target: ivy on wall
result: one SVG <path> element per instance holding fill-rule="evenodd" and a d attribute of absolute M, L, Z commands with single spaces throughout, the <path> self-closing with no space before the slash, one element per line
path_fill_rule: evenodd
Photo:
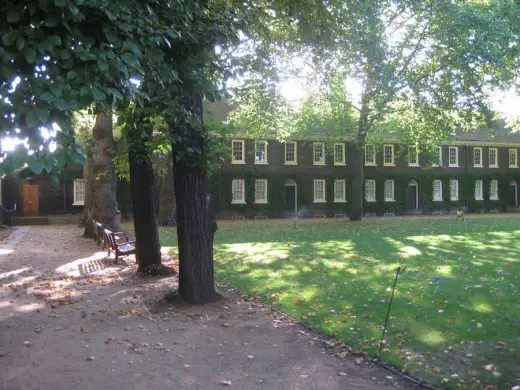
<path fill-rule="evenodd" d="M 469 212 L 478 212 L 488 210 L 506 211 L 514 202 L 510 184 L 513 180 L 520 185 L 520 172 L 506 173 L 462 173 L 458 174 L 421 172 L 422 173 L 378 173 L 367 175 L 365 179 L 374 179 L 376 183 L 376 202 L 364 202 L 364 212 L 382 216 L 386 212 L 392 212 L 396 214 L 404 214 L 408 212 L 408 188 L 410 181 L 414 180 L 418 187 L 418 209 L 423 213 L 429 213 L 440 210 L 447 211 L 464 208 Z M 352 195 L 350 177 L 340 177 L 346 180 L 346 193 L 347 203 L 334 203 L 334 180 L 339 178 L 329 174 L 310 179 L 305 173 L 261 172 L 250 170 L 235 173 L 222 171 L 215 171 L 212 176 L 213 206 L 218 215 L 233 214 L 249 216 L 264 215 L 271 217 L 283 217 L 285 208 L 285 183 L 292 178 L 297 184 L 298 188 L 297 192 L 299 216 L 304 217 L 312 216 L 313 212 L 331 215 L 338 213 L 348 213 Z M 232 179 L 243 179 L 245 183 L 245 196 L 246 204 L 231 204 Z M 313 179 L 326 179 L 326 203 L 313 204 Z M 254 202 L 256 179 L 267 179 L 268 191 L 268 204 L 258 204 Z M 394 180 L 394 202 L 384 202 L 384 180 Z M 442 180 L 443 202 L 433 202 L 433 180 Z M 450 179 L 457 179 L 459 183 L 459 200 L 450 201 Z M 499 184 L 499 200 L 489 200 L 490 184 L 495 178 Z M 477 201 L 474 197 L 476 180 L 483 180 L 483 201 Z"/>

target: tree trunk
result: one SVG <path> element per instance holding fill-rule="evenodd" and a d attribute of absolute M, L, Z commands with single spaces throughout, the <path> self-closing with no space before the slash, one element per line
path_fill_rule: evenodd
<path fill-rule="evenodd" d="M 130 126 L 128 133 L 128 143 L 130 174 L 130 185 L 131 189 L 136 243 L 136 257 L 138 265 L 138 272 L 145 273 L 150 273 L 156 267 L 161 265 L 161 254 L 155 204 L 155 184 L 153 168 L 151 158 L 151 152 L 148 148 L 149 141 L 151 140 L 153 128 L 150 124 L 142 120 Z"/>
<path fill-rule="evenodd" d="M 95 189 L 92 172 L 93 158 L 91 153 L 87 152 L 87 165 L 84 171 L 85 194 L 83 214 L 82 215 L 81 223 L 85 228 L 83 236 L 86 237 L 94 237 L 96 232 L 94 227 L 92 223 L 93 203 L 93 193 Z"/>
<path fill-rule="evenodd" d="M 179 145 L 172 145 L 174 163 L 173 164 L 175 190 L 179 255 L 179 291 L 183 300 L 189 303 L 199 304 L 216 301 L 216 293 L 214 283 L 213 248 L 213 238 L 214 224 L 212 220 L 211 197 L 209 180 L 203 168 L 206 149 L 202 118 L 202 98 L 200 94 L 194 94 L 183 99 L 184 108 L 192 114 L 192 118 L 185 118 L 173 131 L 177 131 L 185 142 L 182 146 L 187 150 L 176 157 L 175 152 L 179 151 Z M 202 152 L 190 162 L 189 150 Z"/>
<path fill-rule="evenodd" d="M 187 166 L 179 162 L 174 162 L 174 179 L 176 192 L 177 210 L 177 222 L 179 257 L 179 292 L 184 301 L 198 304 L 216 301 L 216 292 L 214 286 L 214 275 L 212 237 L 211 204 L 210 186 L 208 178 L 201 169 Z"/>
<path fill-rule="evenodd" d="M 159 200 L 159 209 L 158 218 L 160 226 L 167 226 L 173 213 L 175 212 L 175 202 L 176 204 L 175 192 L 173 168 L 172 157 L 169 153 L 168 162 L 168 166 L 166 174 L 162 179 Z"/>
<path fill-rule="evenodd" d="M 111 155 L 114 150 L 115 146 L 112 129 L 112 112 L 97 115 L 93 132 L 94 143 L 92 164 L 89 170 L 87 180 L 87 186 L 88 198 L 86 214 L 89 219 L 86 223 L 87 227 L 93 217 L 107 227 L 113 230 L 119 230 L 119 223 L 116 190 L 117 187 L 115 170 Z"/>
<path fill-rule="evenodd" d="M 352 188 L 351 205 L 349 214 L 350 220 L 357 221 L 362 220 L 363 216 L 364 185 L 364 143 L 360 145 L 355 145 L 356 147 L 351 151 L 354 164 L 352 171 L 352 182 L 351 184 Z"/>

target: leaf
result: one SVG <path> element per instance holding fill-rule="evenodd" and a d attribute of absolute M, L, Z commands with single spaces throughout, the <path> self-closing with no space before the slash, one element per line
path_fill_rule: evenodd
<path fill-rule="evenodd" d="M 62 95 L 63 91 L 63 86 L 56 82 L 55 81 L 52 85 L 51 83 L 50 89 L 52 93 L 55 97 L 59 97 Z"/>
<path fill-rule="evenodd" d="M 28 167 L 33 173 L 38 174 L 42 173 L 43 169 L 44 171 L 44 166 L 42 162 L 38 159 L 32 159 L 32 160 L 28 162 Z"/>
<path fill-rule="evenodd" d="M 62 43 L 61 37 L 57 35 L 53 35 L 47 38 L 47 39 L 52 45 L 56 46 L 60 46 Z"/>
<path fill-rule="evenodd" d="M 22 51 L 25 45 L 25 41 L 23 37 L 19 37 L 16 42 L 16 47 L 18 51 Z"/>
<path fill-rule="evenodd" d="M 132 66 L 138 66 L 139 64 L 139 62 L 136 57 L 132 54 L 128 52 L 125 52 L 121 57 L 123 61 L 124 62 L 129 65 Z"/>
<path fill-rule="evenodd" d="M 66 0 L 54 0 L 54 4 L 58 7 L 65 7 L 66 3 Z"/>
<path fill-rule="evenodd" d="M 9 10 L 7 14 L 7 19 L 8 23 L 15 23 L 19 22 L 21 18 L 20 14 L 17 9 L 12 8 L 12 9 Z"/>
<path fill-rule="evenodd" d="M 40 122 L 44 123 L 47 122 L 49 116 L 49 112 L 48 109 L 44 108 L 37 108 L 36 111 L 37 116 L 40 121 Z"/>
<path fill-rule="evenodd" d="M 27 127 L 32 128 L 36 126 L 38 122 L 38 120 L 34 111 L 31 111 L 27 113 L 25 117 L 25 123 Z"/>
<path fill-rule="evenodd" d="M 28 63 L 32 64 L 33 63 L 36 61 L 36 51 L 31 47 L 26 47 L 24 50 L 24 55 Z"/>
<path fill-rule="evenodd" d="M 9 46 L 13 44 L 15 40 L 15 34 L 11 32 L 8 32 L 2 35 L 2 42 L 5 46 Z"/>
<path fill-rule="evenodd" d="M 92 94 L 95 100 L 105 100 L 107 96 L 105 92 L 99 89 L 94 87 L 93 89 L 92 87 Z"/>

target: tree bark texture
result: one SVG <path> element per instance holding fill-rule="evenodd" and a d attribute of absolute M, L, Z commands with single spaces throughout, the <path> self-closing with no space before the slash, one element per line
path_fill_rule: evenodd
<path fill-rule="evenodd" d="M 113 230 L 119 230 L 119 223 L 116 190 L 116 175 L 114 166 L 111 155 L 114 152 L 115 144 L 113 136 L 112 113 L 97 114 L 93 132 L 94 141 L 92 163 L 90 169 L 88 169 L 86 186 L 87 196 L 86 203 L 88 221 L 87 226 L 93 217 L 107 227 Z"/>
<path fill-rule="evenodd" d="M 151 158 L 151 153 L 147 145 L 152 136 L 152 125 L 139 120 L 139 123 L 134 123 L 128 131 L 128 144 L 130 172 L 130 185 L 132 197 L 135 236 L 136 240 L 136 257 L 138 265 L 138 272 L 147 273 L 153 270 L 154 266 L 159 266 L 161 263 L 161 256 L 158 227 L 155 204 L 156 200 L 155 187 L 155 180 Z"/>
<path fill-rule="evenodd" d="M 177 223 L 179 254 L 179 292 L 185 302 L 197 304 L 216 301 L 216 292 L 214 286 L 214 275 L 212 237 L 211 205 L 210 184 L 207 176 L 201 169 L 187 166 L 183 163 L 175 162 L 174 167 L 174 176 L 177 206 Z"/>
<path fill-rule="evenodd" d="M 159 202 L 159 209 L 158 218 L 160 226 L 167 226 L 173 213 L 174 213 L 176 208 L 175 205 L 176 204 L 174 180 L 172 157 L 170 153 L 168 160 L 168 166 L 166 174 L 162 179 L 160 191 Z"/>
<path fill-rule="evenodd" d="M 349 215 L 350 219 L 354 221 L 358 221 L 362 220 L 363 216 L 364 185 L 364 146 L 360 145 L 356 145 L 351 152 L 354 165 L 352 172 L 351 205 Z"/>
<path fill-rule="evenodd" d="M 177 208 L 176 207 L 179 256 L 179 291 L 183 300 L 189 303 L 199 304 L 216 301 L 216 293 L 214 283 L 213 248 L 213 229 L 211 197 L 209 179 L 203 167 L 204 152 L 206 147 L 202 118 L 202 98 L 200 94 L 193 94 L 183 99 L 183 103 L 187 111 L 191 112 L 192 116 L 197 118 L 197 125 L 191 118 L 187 118 L 176 128 L 171 129 L 175 134 L 176 130 L 184 140 L 184 148 L 201 151 L 201 155 L 197 165 L 197 157 L 192 161 L 182 155 L 176 158 L 175 152 L 179 150 L 178 145 L 172 145 L 173 159 L 174 182 Z"/>

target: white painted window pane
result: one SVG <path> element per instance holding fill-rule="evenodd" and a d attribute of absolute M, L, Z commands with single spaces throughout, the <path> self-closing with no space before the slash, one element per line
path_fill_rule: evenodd
<path fill-rule="evenodd" d="M 434 180 L 433 185 L 433 200 L 436 201 L 442 201 L 442 181 L 440 180 Z"/>
<path fill-rule="evenodd" d="M 509 166 L 512 167 L 516 167 L 518 166 L 517 153 L 517 149 L 509 149 Z"/>
<path fill-rule="evenodd" d="M 334 155 L 334 159 L 335 163 L 339 164 L 343 164 L 345 161 L 345 156 L 344 151 L 345 145 L 343 144 L 335 144 Z"/>
<path fill-rule="evenodd" d="M 322 144 L 314 144 L 314 163 L 324 163 L 324 145 Z"/>
<path fill-rule="evenodd" d="M 345 185 L 345 180 L 335 180 L 334 183 L 334 200 L 337 201 L 345 201 L 346 196 Z"/>
<path fill-rule="evenodd" d="M 450 147 L 449 150 L 449 165 L 452 166 L 457 166 L 458 164 L 458 148 L 456 147 Z"/>
<path fill-rule="evenodd" d="M 493 167 L 497 166 L 497 149 L 494 148 L 490 148 L 489 151 L 489 165 Z"/>
<path fill-rule="evenodd" d="M 295 162 L 296 160 L 296 143 L 294 142 L 290 142 L 285 144 L 285 158 L 286 162 Z"/>
<path fill-rule="evenodd" d="M 387 164 L 392 164 L 394 163 L 393 154 L 393 146 L 391 145 L 385 145 L 384 148 L 384 163 Z"/>
<path fill-rule="evenodd" d="M 459 199 L 458 192 L 458 180 L 450 180 L 450 200 L 455 201 Z"/>
<path fill-rule="evenodd" d="M 384 191 L 384 195 L 385 201 L 393 201 L 394 199 L 394 180 L 386 180 L 385 183 Z"/>
<path fill-rule="evenodd" d="M 375 159 L 374 146 L 372 145 L 365 145 L 365 163 L 368 164 L 375 164 Z"/>
<path fill-rule="evenodd" d="M 78 180 L 74 180 L 74 204 L 79 205 L 83 205 L 85 200 L 85 184 L 84 179 L 76 179 Z"/>
<path fill-rule="evenodd" d="M 408 157 L 409 161 L 408 159 L 410 165 L 418 165 L 419 161 L 418 160 L 418 148 L 414 146 L 410 146 L 409 148 Z"/>
<path fill-rule="evenodd" d="M 491 180 L 490 185 L 490 200 L 498 200 L 498 181 L 496 180 Z"/>
<path fill-rule="evenodd" d="M 475 183 L 475 199 L 478 200 L 483 200 L 483 184 L 482 180 L 476 180 Z"/>
<path fill-rule="evenodd" d="M 376 199 L 376 185 L 375 180 L 371 179 L 365 181 L 365 198 L 367 202 L 374 202 Z"/>
<path fill-rule="evenodd" d="M 314 180 L 314 201 L 317 202 L 324 202 L 325 200 L 325 181 L 323 180 Z"/>
<path fill-rule="evenodd" d="M 255 180 L 255 202 L 259 203 L 263 203 L 267 202 L 267 180 L 263 179 L 258 179 L 260 180 Z"/>
<path fill-rule="evenodd" d="M 474 166 L 481 166 L 482 164 L 482 149 L 480 148 L 474 148 L 473 151 L 473 160 Z"/>
<path fill-rule="evenodd" d="M 267 142 L 265 141 L 260 141 L 256 143 L 255 150 L 255 161 L 258 162 L 266 162 L 267 160 Z"/>
<path fill-rule="evenodd" d="M 244 202 L 245 200 L 245 195 L 244 180 L 236 179 L 232 181 L 232 202 Z"/>
<path fill-rule="evenodd" d="M 233 161 L 244 161 L 243 146 L 244 145 L 243 141 L 232 141 L 232 157 Z"/>

